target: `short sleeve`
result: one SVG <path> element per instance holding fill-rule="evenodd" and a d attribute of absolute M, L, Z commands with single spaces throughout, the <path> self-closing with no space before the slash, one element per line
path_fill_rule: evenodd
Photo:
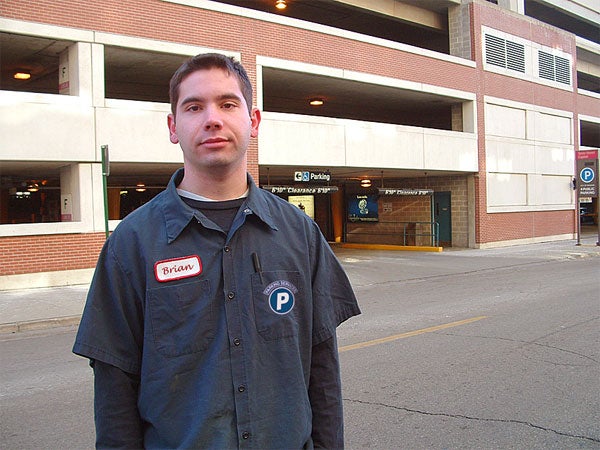
<path fill-rule="evenodd" d="M 346 273 L 315 223 L 314 230 L 314 254 L 311 259 L 313 263 L 312 272 L 312 289 L 314 310 L 313 323 L 313 346 L 333 337 L 336 327 L 346 320 L 361 313 L 356 297 Z"/>
<path fill-rule="evenodd" d="M 140 274 L 124 271 L 115 254 L 110 238 L 102 249 L 88 295 L 73 349 L 75 354 L 107 363 L 129 373 L 139 374 L 143 339 L 143 312 L 141 294 L 135 285 L 141 283 Z"/>

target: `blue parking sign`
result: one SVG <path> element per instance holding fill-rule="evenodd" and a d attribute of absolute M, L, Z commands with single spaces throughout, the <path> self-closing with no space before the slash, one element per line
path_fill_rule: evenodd
<path fill-rule="evenodd" d="M 580 175 L 580 179 L 585 183 L 592 183 L 595 177 L 595 174 L 593 169 L 589 167 L 586 167 L 581 170 Z"/>
<path fill-rule="evenodd" d="M 598 177 L 595 175 L 598 170 L 598 151 L 596 150 L 576 151 L 576 164 L 578 177 L 577 184 L 579 198 L 587 197 L 596 198 L 598 197 Z"/>

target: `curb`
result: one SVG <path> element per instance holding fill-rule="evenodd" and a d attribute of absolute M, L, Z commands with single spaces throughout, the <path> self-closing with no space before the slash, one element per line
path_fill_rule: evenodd
<path fill-rule="evenodd" d="M 347 243 L 342 243 L 338 245 L 342 248 L 353 249 L 376 250 L 401 251 L 408 251 L 431 252 L 442 252 L 444 247 L 426 246 L 406 246 L 383 244 L 369 244 Z"/>
<path fill-rule="evenodd" d="M 55 318 L 43 319 L 0 324 L 0 334 L 5 334 L 39 330 L 51 328 L 71 326 L 79 325 L 81 319 L 81 315 L 76 315 L 74 316 L 67 316 Z"/>

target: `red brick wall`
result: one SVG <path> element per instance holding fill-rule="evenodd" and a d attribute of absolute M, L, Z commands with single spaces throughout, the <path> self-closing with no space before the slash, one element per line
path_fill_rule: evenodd
<path fill-rule="evenodd" d="M 105 233 L 94 233 L 92 234 L 70 234 L 6 237 L 0 238 L 0 255 L 2 255 L 2 262 L 0 266 L 0 276 L 79 269 L 91 268 L 95 267 L 99 253 L 105 240 Z"/>
<path fill-rule="evenodd" d="M 564 211 L 541 213 L 486 214 L 485 144 L 483 96 L 488 95 L 565 110 L 578 111 L 592 115 L 595 100 L 579 97 L 575 93 L 482 71 L 481 42 L 481 26 L 484 25 L 552 47 L 558 47 L 575 56 L 575 42 L 571 36 L 550 27 L 534 25 L 534 20 L 502 10 L 488 3 L 471 3 L 470 8 L 473 38 L 473 53 L 477 69 L 412 53 L 401 53 L 396 50 L 272 23 L 154 0 L 106 0 L 99 2 L 83 0 L 1 0 L 0 15 L 6 18 L 44 23 L 202 46 L 239 52 L 252 80 L 256 82 L 255 57 L 261 55 L 380 75 L 476 93 L 477 103 L 478 160 L 481 173 L 475 181 L 477 211 L 475 241 L 482 243 L 499 240 L 557 234 L 572 231 L 573 217 L 570 230 L 566 229 L 572 211 Z M 248 152 L 249 172 L 258 180 L 258 145 L 253 141 Z M 98 244 L 90 244 L 91 253 L 97 254 Z M 41 240 L 54 241 L 52 236 L 40 236 Z M 33 237 L 23 237 L 21 243 L 29 242 Z M 578 136 L 575 120 L 573 136 Z"/>
<path fill-rule="evenodd" d="M 594 97 L 587 95 L 577 95 L 577 112 L 580 114 L 592 116 L 598 116 L 600 107 L 598 99 Z"/>
<path fill-rule="evenodd" d="M 527 239 L 541 237 L 551 235 L 556 235 L 573 233 L 576 225 L 574 211 L 545 211 L 541 212 L 507 213 L 487 214 L 485 224 L 482 228 L 482 243 L 520 239 Z"/>

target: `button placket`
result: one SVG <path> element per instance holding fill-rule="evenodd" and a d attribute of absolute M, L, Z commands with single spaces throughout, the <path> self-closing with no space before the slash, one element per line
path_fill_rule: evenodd
<path fill-rule="evenodd" d="M 222 265 L 223 287 L 227 332 L 230 337 L 231 350 L 230 357 L 232 381 L 232 387 L 235 393 L 234 397 L 235 413 L 238 420 L 239 443 L 246 447 L 251 443 L 250 433 L 252 420 L 251 421 L 248 391 L 248 381 L 245 368 L 247 355 L 242 344 L 243 332 L 242 320 L 243 296 L 237 301 L 238 288 L 243 288 L 243 283 L 238 286 L 238 282 L 243 279 L 247 266 L 241 261 L 235 259 L 244 253 L 237 250 L 237 237 L 230 229 L 230 236 L 227 244 L 222 247 Z"/>

